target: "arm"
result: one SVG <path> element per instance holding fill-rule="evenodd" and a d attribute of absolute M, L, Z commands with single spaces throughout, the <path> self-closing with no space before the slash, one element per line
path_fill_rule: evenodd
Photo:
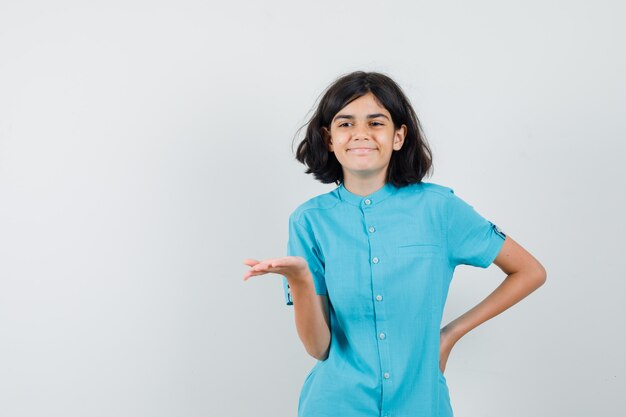
<path fill-rule="evenodd" d="M 290 285 L 293 302 L 295 321 L 298 334 L 308 353 L 312 356 L 319 360 L 325 360 L 328 355 L 330 344 L 330 335 L 328 298 L 324 295 L 316 295 L 315 288 L 309 271 L 306 275 L 300 279 L 291 279 L 287 277 Z"/>
<path fill-rule="evenodd" d="M 330 344 L 330 336 L 328 299 L 326 295 L 317 295 L 311 272 L 305 259 L 299 256 L 288 256 L 283 257 L 258 261 L 254 259 L 247 259 L 243 262 L 252 268 L 244 276 L 244 281 L 253 276 L 274 273 L 285 276 L 288 280 L 292 298 L 297 332 L 306 349 L 307 353 L 319 360 L 326 360 Z"/>
<path fill-rule="evenodd" d="M 494 262 L 507 276 L 503 282 L 490 294 L 482 301 L 474 307 L 444 327 L 441 335 L 442 351 L 441 362 L 445 364 L 452 346 L 461 338 L 471 330 L 517 303 L 545 283 L 547 276 L 546 270 L 533 256 L 509 236 L 507 236 Z"/>

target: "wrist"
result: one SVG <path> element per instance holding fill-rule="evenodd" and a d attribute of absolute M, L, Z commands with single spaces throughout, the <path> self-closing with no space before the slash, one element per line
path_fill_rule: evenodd
<path fill-rule="evenodd" d="M 307 270 L 300 273 L 296 273 L 286 276 L 290 287 L 307 287 L 314 284 L 313 283 L 311 272 Z"/>
<path fill-rule="evenodd" d="M 462 328 L 458 323 L 452 322 L 442 328 L 442 332 L 446 334 L 452 340 L 456 343 L 459 340 L 463 337 L 465 333 Z"/>

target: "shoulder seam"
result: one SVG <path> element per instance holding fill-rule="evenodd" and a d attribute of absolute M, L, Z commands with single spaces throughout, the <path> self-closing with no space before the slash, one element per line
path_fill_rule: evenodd
<path fill-rule="evenodd" d="M 433 183 L 419 183 L 421 189 L 425 192 L 430 192 L 436 194 L 441 195 L 450 199 L 450 195 L 454 193 L 453 189 L 449 187 Z"/>
<path fill-rule="evenodd" d="M 326 207 L 312 207 L 300 208 L 296 209 L 293 213 L 294 217 L 294 219 L 300 226 L 304 226 L 300 223 L 300 221 L 302 217 L 307 211 L 316 210 L 326 210 L 334 208 L 339 202 L 337 199 L 333 205 Z"/>

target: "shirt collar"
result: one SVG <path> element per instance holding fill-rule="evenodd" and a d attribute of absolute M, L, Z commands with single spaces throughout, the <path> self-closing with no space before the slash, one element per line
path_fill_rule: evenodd
<path fill-rule="evenodd" d="M 395 193 L 399 189 L 392 184 L 388 182 L 376 191 L 366 196 L 361 196 L 353 193 L 346 189 L 343 182 L 336 188 L 341 199 L 341 200 L 353 205 L 363 207 L 370 207 L 374 206 Z"/>

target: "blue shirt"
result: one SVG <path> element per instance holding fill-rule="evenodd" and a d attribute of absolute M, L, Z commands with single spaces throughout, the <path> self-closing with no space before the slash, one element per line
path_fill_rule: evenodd
<path fill-rule="evenodd" d="M 505 234 L 447 187 L 433 183 L 422 182 L 398 188 L 389 183 L 366 197 L 351 193 L 342 184 L 332 191 L 312 198 L 297 207 L 290 216 L 287 255 L 303 257 L 309 264 L 317 294 L 328 296 L 331 342 L 327 359 L 317 362 L 304 380 L 298 404 L 298 417 L 453 417 L 446 379 L 439 368 L 440 326 L 445 302 L 455 266 L 463 264 L 485 268 L 493 262 L 505 240 Z M 283 290 L 287 305 L 293 304 L 287 279 L 283 276 Z"/>

